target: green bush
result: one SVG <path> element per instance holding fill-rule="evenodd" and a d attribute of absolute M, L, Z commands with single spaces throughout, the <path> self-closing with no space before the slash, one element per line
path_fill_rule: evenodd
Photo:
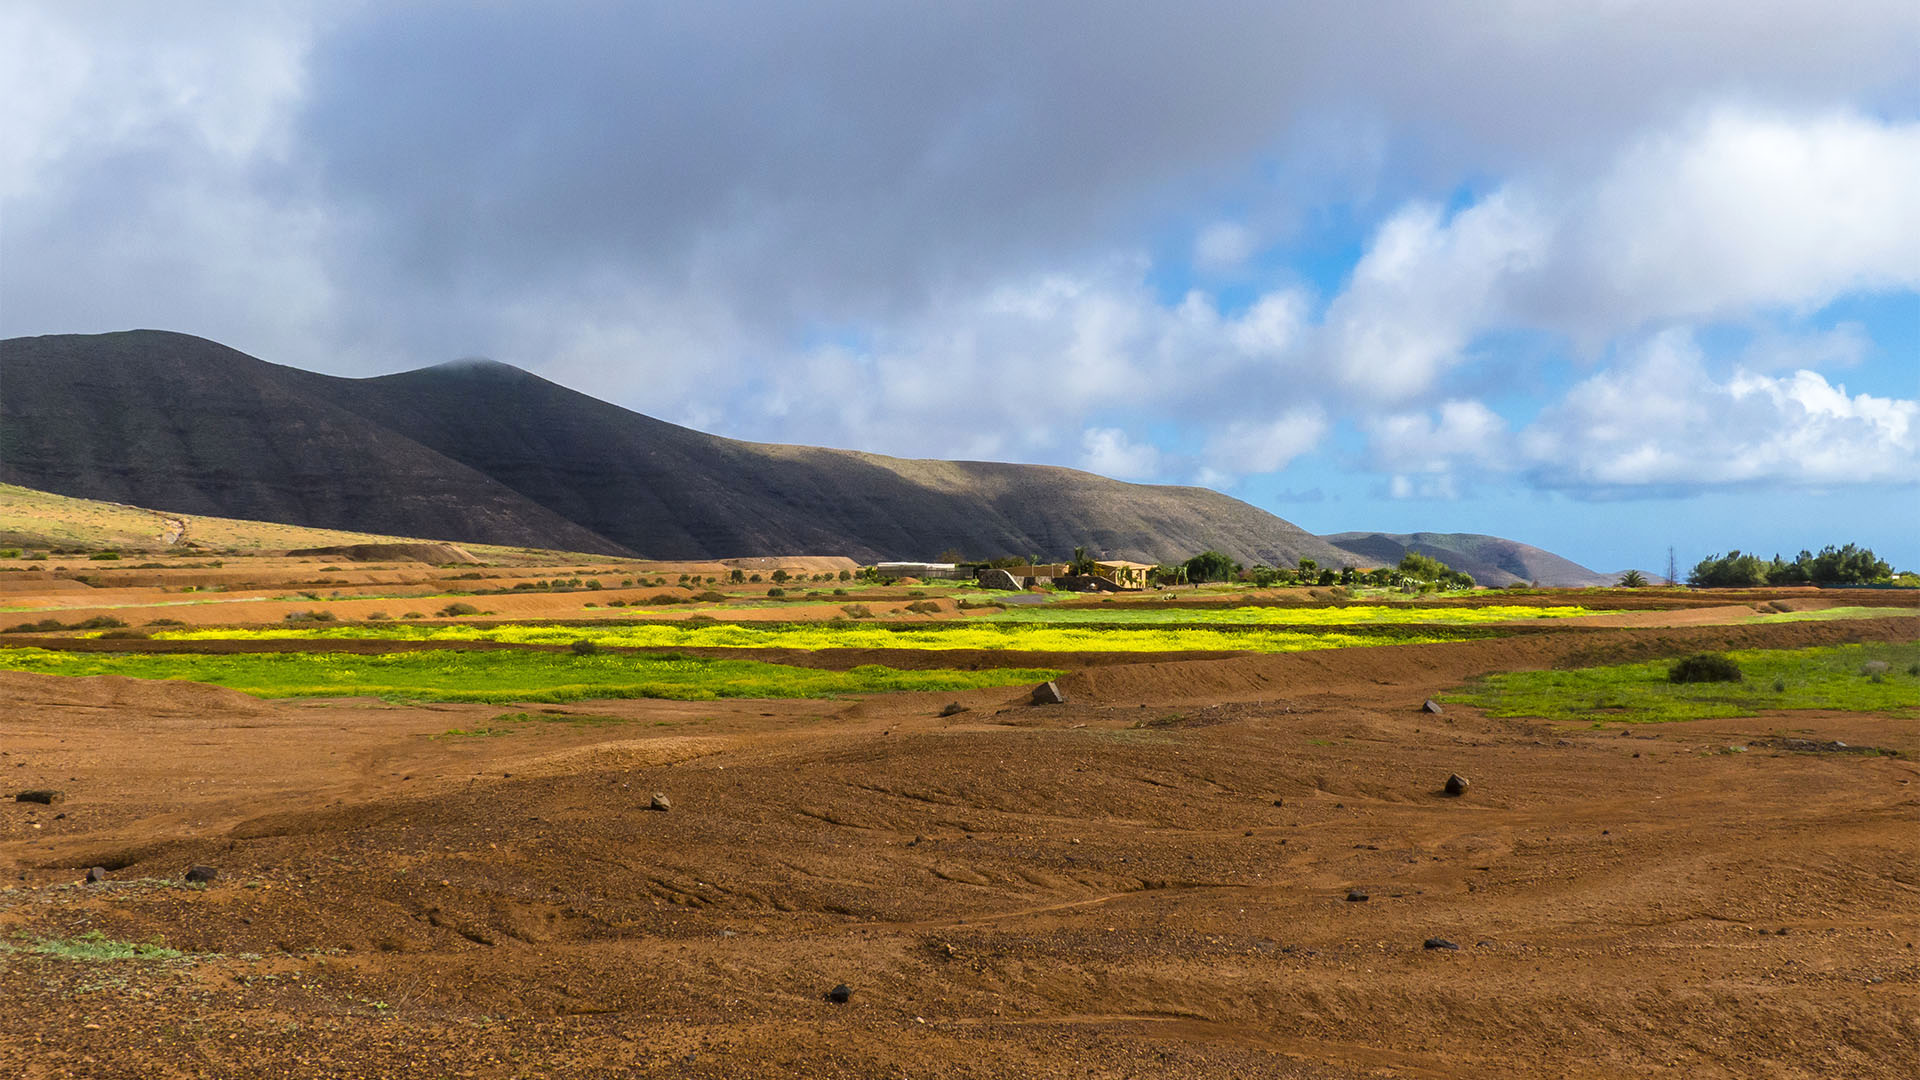
<path fill-rule="evenodd" d="M 370 613 L 365 617 L 369 621 L 385 621 L 390 620 L 391 616 L 383 611 L 376 611 Z"/>
<path fill-rule="evenodd" d="M 117 552 L 113 551 L 104 551 L 91 554 L 87 557 L 91 561 L 116 561 L 121 559 L 121 555 Z"/>
<path fill-rule="evenodd" d="M 939 604 L 933 601 L 917 601 L 904 606 L 907 611 L 920 614 L 935 614 L 941 611 Z"/>
<path fill-rule="evenodd" d="M 593 656 L 602 652 L 601 647 L 591 640 L 581 639 L 573 642 L 569 647 L 573 655 L 580 656 Z"/>
<path fill-rule="evenodd" d="M 1742 674 L 1737 664 L 1730 658 L 1720 654 L 1702 653 L 1686 657 L 1676 662 L 1668 670 L 1668 680 L 1674 683 L 1737 682 L 1742 680 Z"/>
<path fill-rule="evenodd" d="M 716 591 L 708 590 L 694 595 L 692 598 L 695 601 L 709 603 L 716 603 L 725 602 L 728 598 L 726 595 Z"/>
<path fill-rule="evenodd" d="M 771 598 L 779 598 L 786 596 L 786 591 L 782 588 L 776 586 L 768 589 L 766 595 Z"/>
<path fill-rule="evenodd" d="M 423 613 L 415 611 L 417 612 L 407 612 L 403 614 L 402 619 L 420 619 L 425 617 Z"/>
<path fill-rule="evenodd" d="M 851 619 L 869 619 L 875 616 L 867 605 L 861 604 L 845 605 L 841 610 Z"/>
<path fill-rule="evenodd" d="M 473 605 L 461 602 L 457 602 L 448 605 L 436 613 L 440 617 L 454 617 L 474 615 L 479 613 L 479 609 Z"/>

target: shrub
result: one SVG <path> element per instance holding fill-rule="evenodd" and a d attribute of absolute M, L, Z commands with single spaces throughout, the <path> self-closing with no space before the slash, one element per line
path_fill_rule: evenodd
<path fill-rule="evenodd" d="M 369 621 L 386 621 L 391 619 L 390 615 L 382 611 L 375 611 L 368 614 L 365 618 Z"/>
<path fill-rule="evenodd" d="M 941 611 L 939 604 L 933 601 L 916 601 L 905 606 L 906 611 L 922 614 L 935 614 Z"/>
<path fill-rule="evenodd" d="M 150 638 L 149 634 L 141 630 L 127 629 L 117 629 L 106 631 L 97 636 L 99 640 L 146 640 Z"/>
<path fill-rule="evenodd" d="M 847 596 L 849 591 L 844 588 L 836 588 L 832 590 L 832 595 L 837 596 Z"/>
<path fill-rule="evenodd" d="M 672 605 L 689 603 L 689 599 L 673 594 L 662 593 L 646 598 L 645 603 L 651 605 Z"/>
<path fill-rule="evenodd" d="M 288 612 L 283 618 L 288 622 L 303 621 L 329 622 L 337 620 L 335 614 L 329 611 L 319 610 L 297 610 Z"/>
<path fill-rule="evenodd" d="M 184 621 L 176 619 L 166 618 L 158 618 L 150 621 L 144 625 L 148 627 L 161 627 L 182 626 L 186 625 Z"/>
<path fill-rule="evenodd" d="M 461 602 L 447 605 L 436 614 L 441 617 L 453 617 L 473 615 L 479 613 L 479 609 L 473 605 Z"/>
<path fill-rule="evenodd" d="M 1742 675 L 1737 664 L 1722 654 L 1702 653 L 1680 659 L 1670 667 L 1668 675 L 1669 681 L 1674 683 L 1733 682 L 1741 681 Z"/>
<path fill-rule="evenodd" d="M 94 553 L 88 556 L 89 561 L 116 561 L 121 559 L 121 555 L 117 552 L 111 551 L 104 551 Z"/>
<path fill-rule="evenodd" d="M 1889 672 L 1891 665 L 1885 660 L 1874 660 L 1864 664 L 1860 670 L 1860 674 L 1864 676 L 1883 676 Z"/>
<path fill-rule="evenodd" d="M 696 601 L 708 603 L 716 603 L 725 602 L 728 598 L 726 595 L 716 591 L 708 590 L 694 595 L 692 599 Z"/>
<path fill-rule="evenodd" d="M 402 619 L 419 619 L 425 617 L 423 613 L 415 611 L 417 612 L 407 612 L 403 614 Z"/>
<path fill-rule="evenodd" d="M 867 605 L 861 604 L 845 605 L 842 610 L 847 616 L 853 619 L 869 619 L 875 616 Z"/>
<path fill-rule="evenodd" d="M 21 549 L 15 548 L 0 549 L 0 558 L 11 559 L 18 559 L 21 555 Z"/>
<path fill-rule="evenodd" d="M 782 588 L 776 586 L 768 589 L 766 595 L 771 598 L 777 598 L 786 596 L 786 591 Z"/>
<path fill-rule="evenodd" d="M 573 642 L 569 647 L 572 654 L 578 656 L 589 656 L 596 655 L 602 652 L 601 647 L 591 640 L 581 639 Z"/>

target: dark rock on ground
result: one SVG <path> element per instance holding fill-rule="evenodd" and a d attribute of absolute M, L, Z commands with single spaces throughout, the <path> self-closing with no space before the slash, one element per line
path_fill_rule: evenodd
<path fill-rule="evenodd" d="M 203 865 L 196 865 L 188 869 L 185 875 L 185 880 L 190 883 L 206 883 L 214 881 L 218 876 L 218 870 L 214 867 Z"/>
<path fill-rule="evenodd" d="M 1442 706 L 1436 701 L 1432 699 L 1426 699 L 1420 709 L 1428 714 L 1442 714 L 1444 711 Z"/>
<path fill-rule="evenodd" d="M 1347 902 L 1367 902 L 1370 898 L 1369 894 L 1357 889 L 1349 891 L 1345 898 Z"/>
<path fill-rule="evenodd" d="M 104 867 L 96 866 L 88 869 L 85 879 L 86 883 L 101 883 L 108 880 L 108 872 Z"/>
<path fill-rule="evenodd" d="M 835 986 L 827 995 L 828 1000 L 837 1004 L 846 1004 L 850 999 L 852 992 L 850 987 L 843 983 Z"/>
<path fill-rule="evenodd" d="M 1050 681 L 1037 686 L 1032 693 L 1031 700 L 1034 705 L 1061 704 L 1066 703 L 1066 698 L 1055 682 Z"/>
<path fill-rule="evenodd" d="M 655 793 L 651 796 L 649 809 L 653 811 L 666 812 L 670 811 L 671 807 L 671 803 L 667 796 L 661 793 Z"/>
<path fill-rule="evenodd" d="M 1450 940 L 1438 937 L 1432 937 L 1425 940 L 1423 948 L 1429 950 L 1458 950 L 1459 946 Z"/>
<path fill-rule="evenodd" d="M 34 803 L 44 805 L 52 805 L 65 801 L 65 793 L 57 790 L 43 789 L 34 789 L 18 792 L 15 796 L 15 801 L 22 803 Z"/>
<path fill-rule="evenodd" d="M 1470 786 L 1470 781 L 1456 773 L 1450 774 L 1446 781 L 1444 788 L 1445 793 L 1450 796 L 1462 796 Z"/>
<path fill-rule="evenodd" d="M 949 717 L 969 711 L 966 707 L 957 702 L 952 702 L 943 707 L 938 714 L 942 717 Z"/>

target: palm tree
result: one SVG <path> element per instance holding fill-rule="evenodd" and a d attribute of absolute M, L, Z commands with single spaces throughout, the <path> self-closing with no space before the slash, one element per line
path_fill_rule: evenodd
<path fill-rule="evenodd" d="M 1647 583 L 1645 576 L 1636 569 L 1631 569 L 1622 574 L 1617 584 L 1620 588 L 1635 588 L 1644 587 Z"/>

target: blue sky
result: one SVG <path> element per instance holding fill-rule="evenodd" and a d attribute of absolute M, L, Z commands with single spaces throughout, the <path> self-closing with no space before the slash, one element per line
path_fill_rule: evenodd
<path fill-rule="evenodd" d="M 1315 530 L 1458 531 L 1509 535 L 1603 570 L 1685 564 L 1733 546 L 1769 554 L 1854 540 L 1920 569 L 1920 8 L 1908 3 L 1289 4 L 627 4 L 93 3 L 0 5 L 0 334 L 157 327 L 201 334 L 274 362 L 356 376 L 487 355 L 642 412 L 731 436 L 920 456 L 1051 462 L 1146 482 L 1207 484 Z"/>

